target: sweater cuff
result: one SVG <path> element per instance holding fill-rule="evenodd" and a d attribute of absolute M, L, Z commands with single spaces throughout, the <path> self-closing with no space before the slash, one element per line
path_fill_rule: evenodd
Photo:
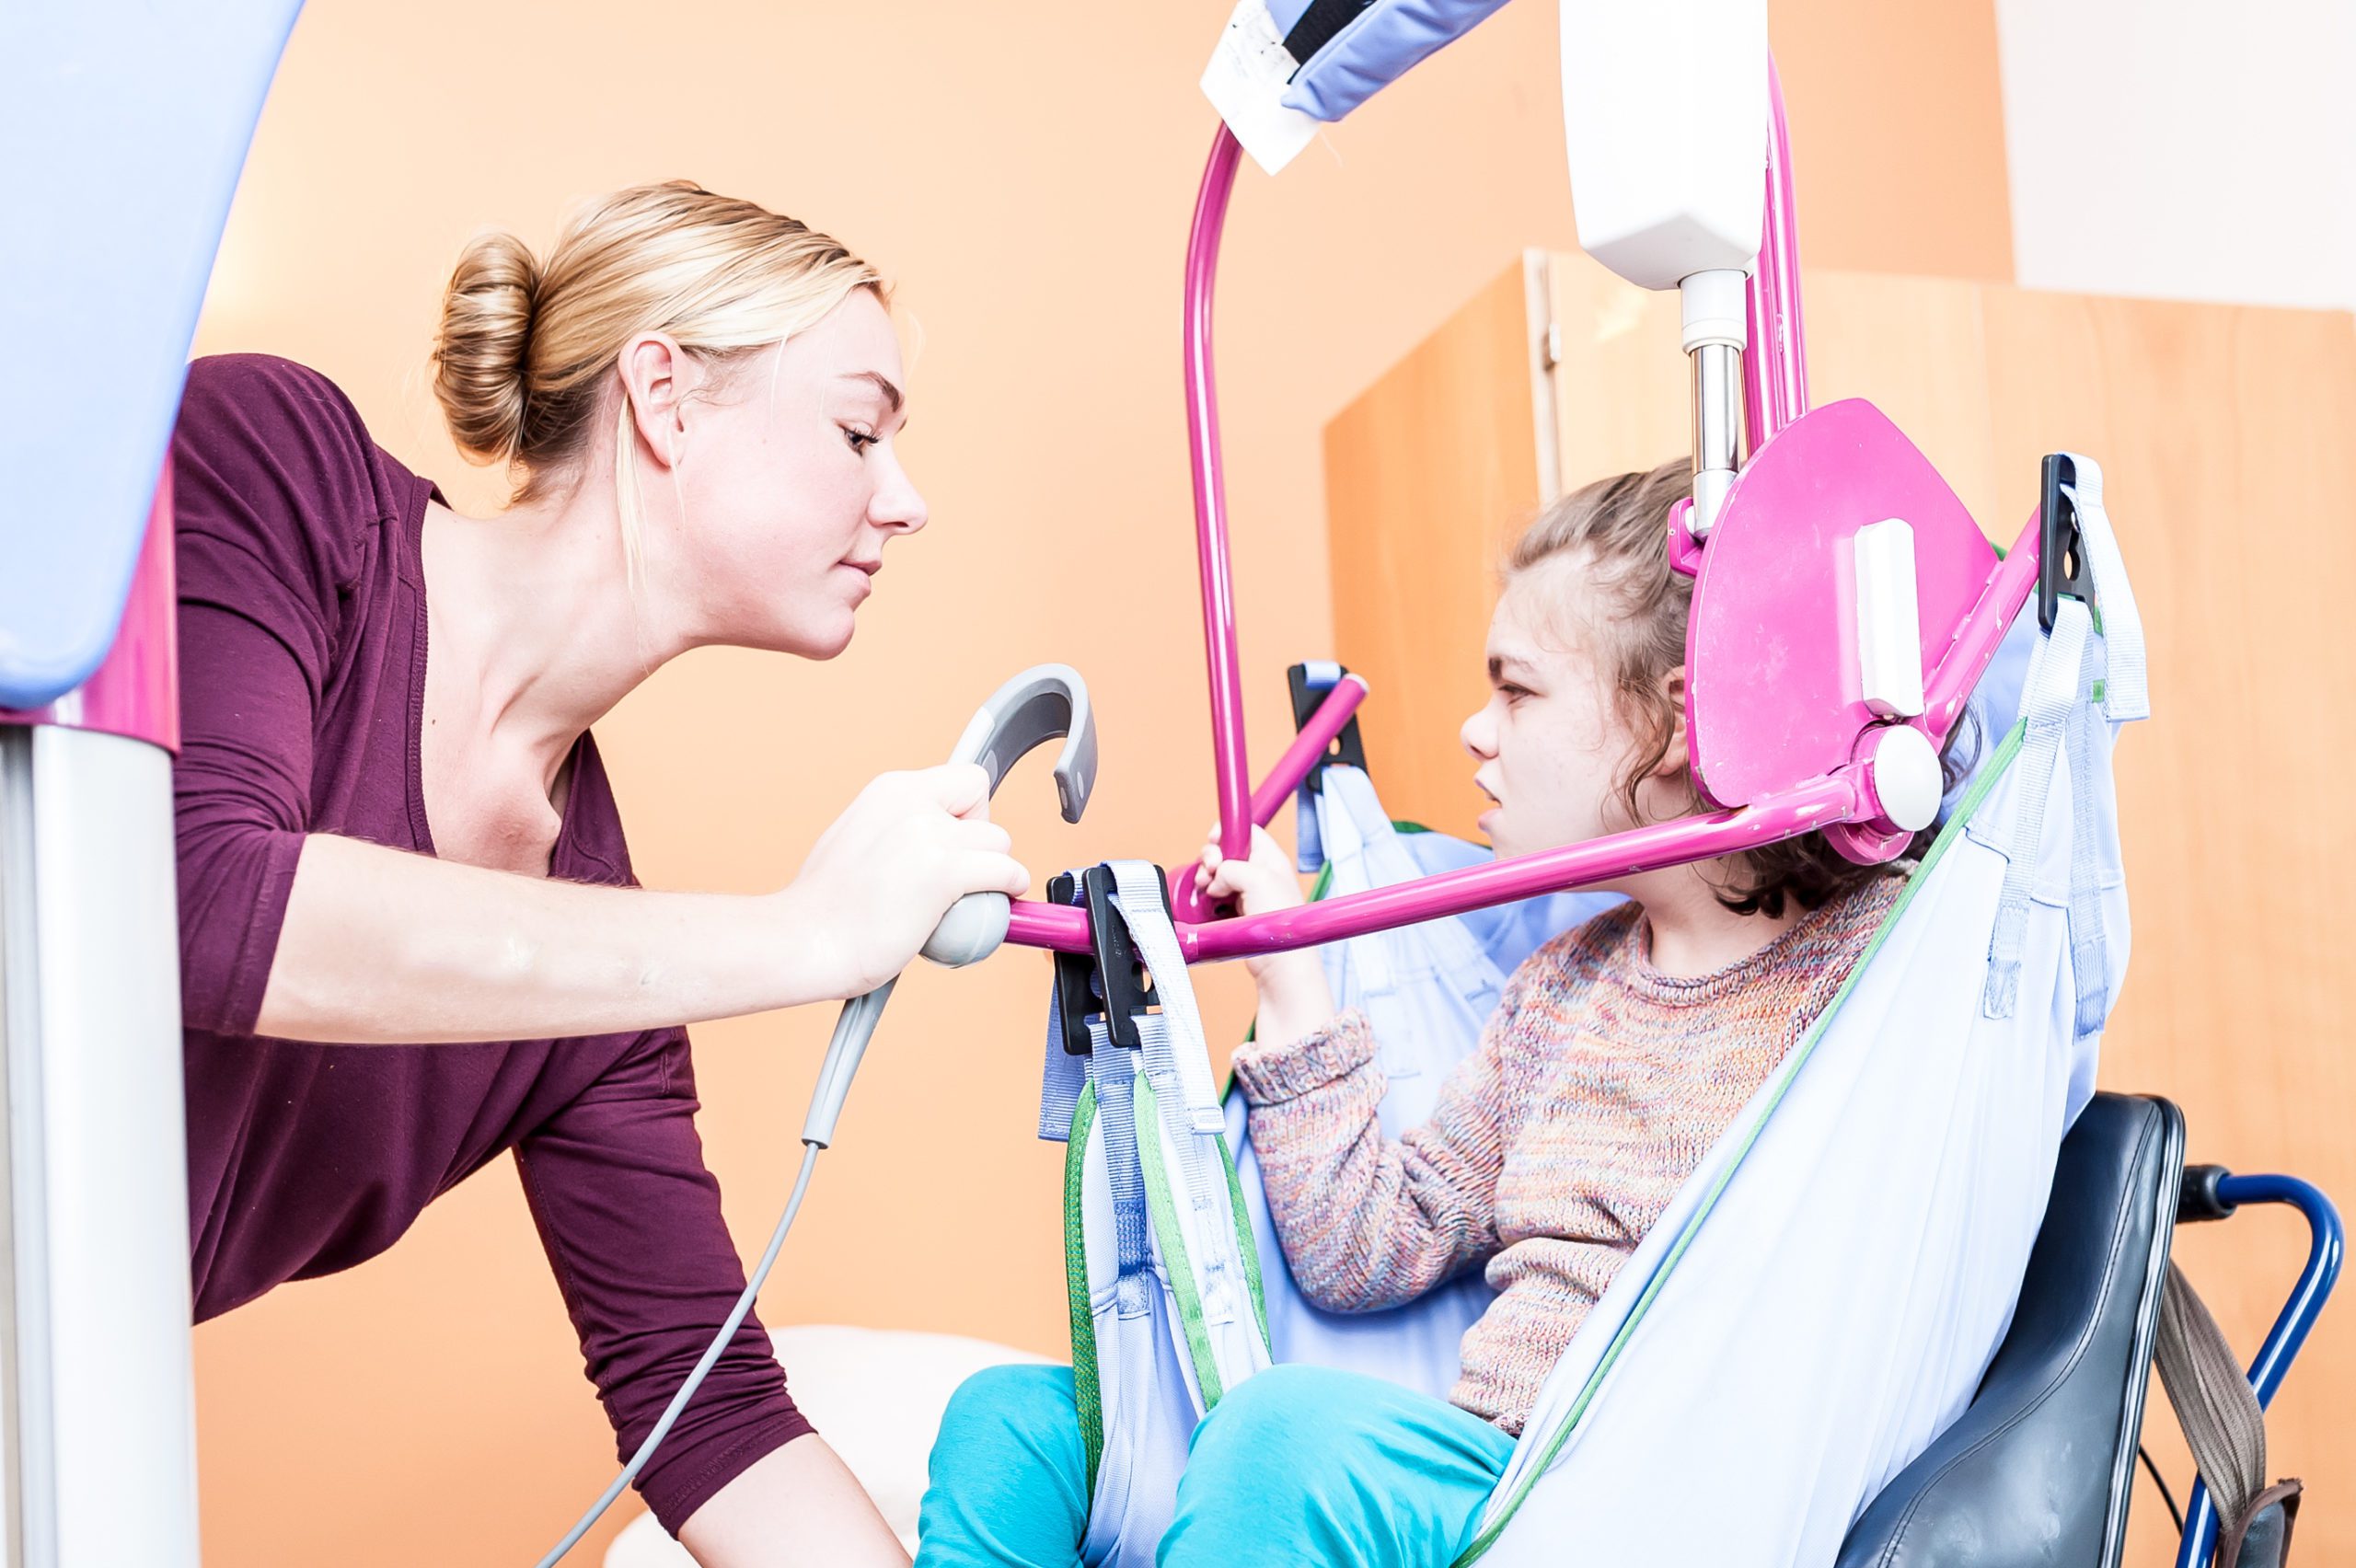
<path fill-rule="evenodd" d="M 260 836 L 260 874 L 249 921 L 237 942 L 224 990 L 217 997 L 207 997 L 191 1009 L 196 1015 L 186 1021 L 202 1028 L 237 1037 L 254 1036 L 306 836 L 298 832 L 272 831 Z M 190 987 L 183 984 L 183 996 L 189 997 Z"/>
<path fill-rule="evenodd" d="M 1266 1047 L 1253 1043 L 1241 1048 L 1231 1061 L 1235 1078 L 1251 1105 L 1267 1105 L 1299 1097 L 1353 1074 L 1374 1060 L 1377 1046 L 1369 1022 L 1362 1012 L 1354 1009 L 1342 1012 L 1327 1026 L 1288 1044 Z"/>

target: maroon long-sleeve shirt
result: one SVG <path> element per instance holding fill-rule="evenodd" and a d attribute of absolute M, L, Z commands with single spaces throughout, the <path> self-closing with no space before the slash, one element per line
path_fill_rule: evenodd
<path fill-rule="evenodd" d="M 251 1300 L 283 1282 L 345 1270 L 390 1247 L 432 1200 L 510 1149 L 594 1380 L 625 1452 L 634 1450 L 717 1329 L 745 1283 L 694 1124 L 697 1103 L 684 1031 L 463 1045 L 343 1046 L 271 1040 L 254 1032 L 304 836 L 329 833 L 429 855 L 434 852 L 419 777 L 419 737 L 428 642 L 420 534 L 432 487 L 375 447 L 352 404 L 320 374 L 265 355 L 204 358 L 191 365 L 173 446 L 183 739 L 175 778 L 194 1294 L 200 1321 Z M 758 1323 L 749 1318 L 638 1484 L 670 1529 L 761 1456 L 806 1431 Z M 585 883 L 632 882 L 619 817 L 594 744 L 580 739 L 550 874 Z"/>

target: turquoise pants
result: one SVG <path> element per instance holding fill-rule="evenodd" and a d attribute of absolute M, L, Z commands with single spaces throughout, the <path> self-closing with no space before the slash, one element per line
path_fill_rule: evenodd
<path fill-rule="evenodd" d="M 1258 1374 L 1232 1389 L 1196 1429 L 1177 1495 L 1175 1517 L 1158 1551 L 1161 1568 L 1231 1568 L 1256 1563 L 1345 1568 L 1445 1568 L 1472 1537 L 1481 1508 L 1506 1467 L 1514 1441 L 1496 1427 L 1449 1404 L 1373 1378 L 1310 1366 L 1282 1366 Z M 965 1382 L 950 1402 L 931 1458 L 915 1568 L 1075 1568 L 1086 1526 L 1085 1462 L 1069 1368 L 1027 1366 L 989 1368 Z"/>

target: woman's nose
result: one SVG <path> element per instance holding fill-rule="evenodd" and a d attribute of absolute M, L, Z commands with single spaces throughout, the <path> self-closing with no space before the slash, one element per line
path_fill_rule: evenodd
<path fill-rule="evenodd" d="M 870 501 L 869 518 L 873 525 L 898 533 L 913 533 L 923 528 L 930 519 L 927 504 L 906 472 L 895 459 Z"/>

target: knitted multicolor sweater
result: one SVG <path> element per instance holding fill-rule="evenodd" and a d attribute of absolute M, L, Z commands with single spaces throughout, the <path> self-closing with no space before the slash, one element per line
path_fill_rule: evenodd
<path fill-rule="evenodd" d="M 1903 886 L 1890 875 L 1813 911 L 1756 954 L 1706 977 L 1672 978 L 1649 963 L 1649 928 L 1634 905 L 1611 911 L 1540 948 L 1513 975 L 1476 1051 L 1445 1082 L 1429 1122 L 1393 1143 L 1381 1137 L 1376 1111 L 1386 1086 L 1367 1020 L 1354 1010 L 1295 1043 L 1242 1047 L 1235 1060 L 1271 1212 L 1296 1281 L 1309 1299 L 1332 1310 L 1372 1310 L 1407 1301 L 1476 1263 L 1500 1295 L 1465 1335 L 1452 1402 L 1518 1435 L 1547 1375 L 1593 1305 L 1723 1131 L 1831 1001 Z"/>

